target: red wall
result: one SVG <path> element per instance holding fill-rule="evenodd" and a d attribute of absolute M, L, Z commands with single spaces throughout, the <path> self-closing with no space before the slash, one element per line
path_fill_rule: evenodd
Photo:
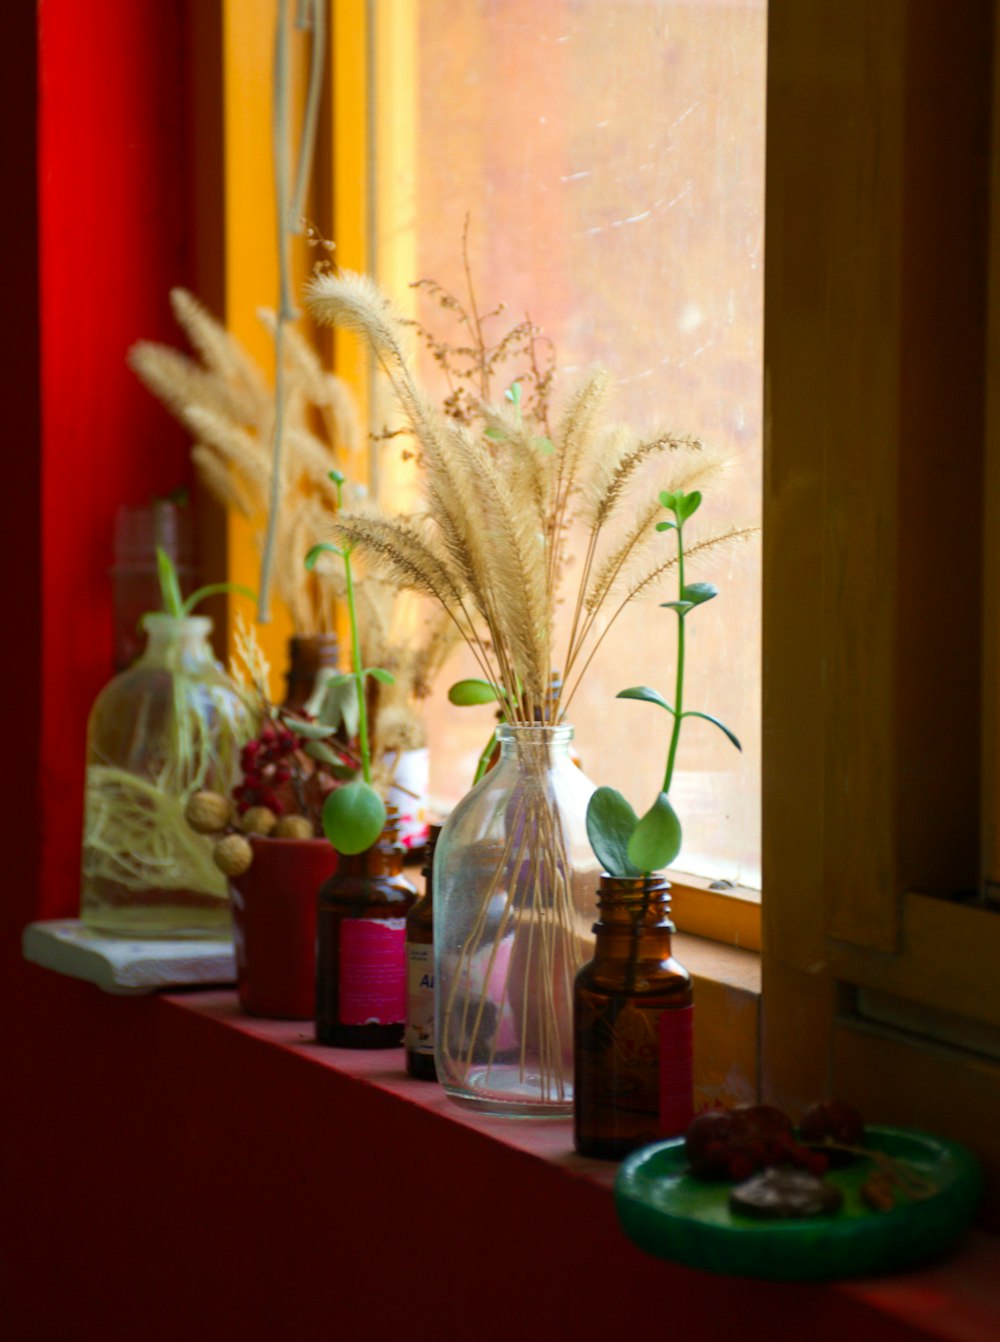
<path fill-rule="evenodd" d="M 88 707 L 111 671 L 112 518 L 119 503 L 138 503 L 187 481 L 187 447 L 182 435 L 125 368 L 125 350 L 139 336 L 176 340 L 166 292 L 191 274 L 190 153 L 185 0 L 4 0 L 0 49 L 0 155 L 4 177 L 2 232 L 4 319 L 0 324 L 4 414 L 0 500 L 0 563 L 3 597 L 4 762 L 0 770 L 0 811 L 8 837 L 0 901 L 0 1018 L 5 1022 L 0 1164 L 2 1318 L 13 1302 L 52 1289 L 51 1274 L 31 1272 L 25 1246 L 51 1241 L 54 1225 L 73 1214 L 40 1179 L 32 1158 L 72 1159 L 77 1096 L 53 1085 L 54 1039 L 66 1008 L 92 1047 L 102 1032 L 99 995 L 77 987 L 73 997 L 20 959 L 20 929 L 34 917 L 75 915 L 77 909 L 84 742 Z M 15 1337 L 36 1337 L 27 1322 Z M 70 1328 L 36 1336 L 75 1336 Z"/>
<path fill-rule="evenodd" d="M 110 579 L 113 516 L 120 503 L 140 504 L 187 481 L 189 470 L 185 438 L 125 366 L 125 352 L 138 337 L 178 339 L 166 299 L 170 285 L 189 282 L 190 195 L 184 0 L 102 0 L 96 7 L 73 0 L 42 0 L 38 7 L 37 306 L 40 316 L 41 448 L 36 463 L 40 518 L 19 509 L 14 524 L 26 545 L 41 549 L 40 645 L 41 669 L 40 773 L 37 780 L 43 845 L 40 906 L 46 916 L 76 912 L 75 878 L 81 811 L 81 750 L 88 708 L 111 668 Z"/>

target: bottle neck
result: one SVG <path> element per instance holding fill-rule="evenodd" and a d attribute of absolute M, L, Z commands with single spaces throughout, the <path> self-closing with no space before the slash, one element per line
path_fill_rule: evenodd
<path fill-rule="evenodd" d="M 501 761 L 555 763 L 569 759 L 569 751 L 574 733 L 573 727 L 567 724 L 553 725 L 542 724 L 528 725 L 502 724 L 495 729 L 501 752 Z"/>
<path fill-rule="evenodd" d="M 669 954 L 671 934 L 676 930 L 670 916 L 670 884 L 665 878 L 658 876 L 620 878 L 602 875 L 598 891 L 598 920 L 593 929 L 597 937 L 597 954 L 622 954 L 628 944 L 638 938 L 655 943 L 656 951 Z"/>
<path fill-rule="evenodd" d="M 289 662 L 286 678 L 286 692 L 283 706 L 299 710 L 304 709 L 317 691 L 317 680 L 323 672 L 320 684 L 326 684 L 327 673 L 336 671 L 339 663 L 339 642 L 335 634 L 295 635 L 290 639 L 288 648 Z"/>
<path fill-rule="evenodd" d="M 339 642 L 335 634 L 316 634 L 312 635 L 296 635 L 290 638 L 288 647 L 289 663 L 289 674 L 314 675 L 320 669 L 337 669 L 339 660 Z"/>
<path fill-rule="evenodd" d="M 212 619 L 202 616 L 176 617 L 161 613 L 150 613 L 143 616 L 142 625 L 147 634 L 147 646 L 140 661 L 142 665 L 166 668 L 172 670 L 190 669 L 214 664 L 214 654 L 208 638 L 212 628 Z"/>
<path fill-rule="evenodd" d="M 433 876 L 434 854 L 438 839 L 442 829 L 442 824 L 431 822 L 428 826 L 428 836 L 425 847 L 424 862 L 421 872 L 425 879 L 425 897 L 431 899 L 433 886 Z"/>

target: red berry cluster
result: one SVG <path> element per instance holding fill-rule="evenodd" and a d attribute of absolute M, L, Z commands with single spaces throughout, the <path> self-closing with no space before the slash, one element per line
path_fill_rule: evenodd
<path fill-rule="evenodd" d="M 778 1109 L 767 1105 L 748 1105 L 729 1110 L 713 1109 L 701 1114 L 693 1121 L 686 1134 L 685 1149 L 694 1173 L 703 1177 L 729 1178 L 739 1181 L 747 1179 L 758 1170 L 778 1165 L 799 1167 L 818 1177 L 826 1173 L 828 1166 L 827 1156 L 804 1146 L 796 1140 L 791 1120 Z"/>
<path fill-rule="evenodd" d="M 291 780 L 291 770 L 287 761 L 301 745 L 300 739 L 287 728 L 267 725 L 257 738 L 246 743 L 241 751 L 242 784 L 233 789 L 233 796 L 241 815 L 254 806 L 263 806 L 280 816 L 286 808 L 276 790 Z"/>

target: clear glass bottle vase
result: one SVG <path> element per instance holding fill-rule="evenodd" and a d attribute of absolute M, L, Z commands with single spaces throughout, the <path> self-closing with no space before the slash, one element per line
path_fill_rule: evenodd
<path fill-rule="evenodd" d="M 572 762 L 568 753 L 574 730 L 568 725 L 501 726 L 496 730 L 502 753 L 499 762 L 453 810 L 437 841 L 434 864 L 435 916 L 436 1067 L 439 1080 L 454 1102 L 486 1112 L 516 1116 L 562 1116 L 572 1113 L 573 1067 L 572 1003 L 574 975 L 593 954 L 594 889 L 599 868 L 586 836 L 586 808 L 595 787 Z"/>
<path fill-rule="evenodd" d="M 82 867 L 81 916 L 87 926 L 103 935 L 157 938 L 224 936 L 230 928 L 226 879 L 212 861 L 211 842 L 188 827 L 183 815 L 189 795 L 202 787 L 227 793 L 238 777 L 240 748 L 253 732 L 252 714 L 245 700 L 214 657 L 208 638 L 212 625 L 207 617 L 148 614 L 143 619 L 148 644 L 140 660 L 105 686 L 94 703 L 89 720 Z"/>

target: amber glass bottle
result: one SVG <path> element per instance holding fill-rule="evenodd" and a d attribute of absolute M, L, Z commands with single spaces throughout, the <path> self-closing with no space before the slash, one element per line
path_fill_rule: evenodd
<path fill-rule="evenodd" d="M 316 994 L 316 1037 L 319 1042 L 340 1047 L 377 1048 L 398 1046 L 402 1043 L 406 1009 L 405 919 L 416 897 L 415 887 L 402 873 L 404 849 L 397 841 L 398 819 L 392 812 L 380 839 L 370 848 L 354 856 L 339 854 L 336 872 L 320 889 L 318 896 Z"/>
<path fill-rule="evenodd" d="M 434 848 L 441 829 L 441 824 L 430 824 L 422 873 L 425 879 L 425 893 L 412 907 L 406 919 L 406 948 L 408 981 L 405 1043 L 406 1051 L 406 1068 L 409 1075 L 417 1079 L 436 1081 L 437 1077 L 434 1055 L 434 1010 L 433 891 L 433 862 Z"/>
<path fill-rule="evenodd" d="M 669 884 L 663 877 L 614 878 L 603 874 L 598 893 L 599 915 L 594 958 L 576 974 L 574 1005 L 575 1077 L 575 1146 L 582 1155 L 617 1160 L 642 1144 L 684 1132 L 692 1117 L 692 989 L 689 973 L 671 955 L 671 934 L 675 929 L 669 917 Z"/>
<path fill-rule="evenodd" d="M 312 635 L 295 635 L 289 640 L 288 649 L 289 663 L 286 675 L 286 691 L 283 707 L 299 710 L 303 709 L 313 693 L 318 675 L 322 672 L 337 671 L 339 661 L 339 644 L 335 634 L 316 634 Z"/>

